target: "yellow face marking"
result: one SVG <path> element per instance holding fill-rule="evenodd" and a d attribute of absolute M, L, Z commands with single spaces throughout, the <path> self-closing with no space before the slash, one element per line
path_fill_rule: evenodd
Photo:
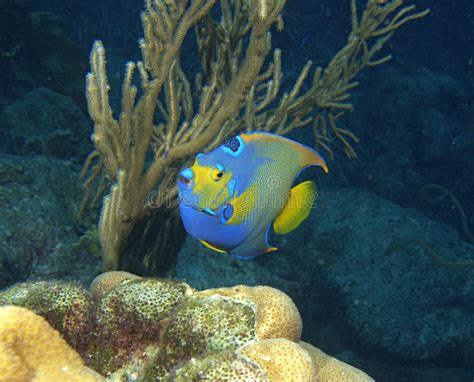
<path fill-rule="evenodd" d="M 222 205 L 227 200 L 231 197 L 227 185 L 232 177 L 232 173 L 223 171 L 216 167 L 201 166 L 196 161 L 191 168 L 194 174 L 194 184 L 193 193 L 199 196 L 199 203 L 197 207 L 200 209 L 210 208 L 211 209 L 215 209 Z"/>

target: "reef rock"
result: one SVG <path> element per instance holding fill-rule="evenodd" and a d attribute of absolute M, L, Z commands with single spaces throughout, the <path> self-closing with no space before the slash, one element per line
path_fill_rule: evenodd
<path fill-rule="evenodd" d="M 93 232 L 81 237 L 82 227 L 76 226 L 78 206 L 70 200 L 80 200 L 82 193 L 78 176 L 80 169 L 70 162 L 40 156 L 27 158 L 0 155 L 0 287 L 4 287 L 14 282 L 30 278 L 76 280 L 87 284 L 98 273 L 100 265 L 100 251 L 95 242 Z"/>
<path fill-rule="evenodd" d="M 71 98 L 59 94 L 52 90 L 43 87 L 32 91 L 14 103 L 5 107 L 0 116 L 0 135 L 4 151 L 11 154 L 24 156 L 43 155 L 63 159 L 73 159 L 82 160 L 85 155 L 90 148 L 88 145 L 91 128 L 85 116 Z"/>

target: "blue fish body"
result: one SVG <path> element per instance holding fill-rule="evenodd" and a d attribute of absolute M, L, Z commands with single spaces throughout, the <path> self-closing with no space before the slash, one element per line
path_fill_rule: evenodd
<path fill-rule="evenodd" d="M 305 167 L 319 165 L 327 172 L 327 166 L 323 159 L 316 151 L 289 139 L 270 133 L 255 132 L 242 134 L 232 138 L 222 145 L 207 154 L 198 154 L 193 165 L 180 171 L 178 179 L 180 213 L 186 231 L 207 246 L 217 251 L 226 252 L 237 257 L 251 257 L 277 249 L 268 244 L 267 237 L 272 222 L 276 233 L 286 233 L 295 228 L 308 214 L 315 197 L 315 189 L 312 182 L 304 182 L 292 189 L 292 182 Z"/>

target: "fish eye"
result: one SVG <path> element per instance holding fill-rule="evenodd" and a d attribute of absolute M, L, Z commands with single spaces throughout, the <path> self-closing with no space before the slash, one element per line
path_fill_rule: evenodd
<path fill-rule="evenodd" d="M 211 177 L 214 181 L 218 181 L 222 179 L 224 175 L 224 167 L 221 165 L 217 165 L 217 166 L 213 168 L 210 175 Z"/>

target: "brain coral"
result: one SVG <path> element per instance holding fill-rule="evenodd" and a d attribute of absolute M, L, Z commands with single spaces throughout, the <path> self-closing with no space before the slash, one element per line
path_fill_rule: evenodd
<path fill-rule="evenodd" d="M 228 350 L 234 350 L 255 340 L 255 307 L 247 303 L 232 300 L 219 296 L 206 297 L 202 296 L 191 296 L 181 303 L 168 322 L 163 335 L 163 347 L 159 363 L 163 370 L 168 371 L 179 363 L 196 357 Z"/>
<path fill-rule="evenodd" d="M 45 318 L 56 330 L 60 331 L 69 344 L 77 349 L 83 347 L 88 329 L 91 316 L 91 309 L 92 305 L 90 295 L 86 289 L 77 284 L 52 281 L 50 282 L 41 281 L 37 282 L 28 282 L 16 284 L 8 289 L 0 292 L 0 305 L 15 305 L 24 307 L 32 310 Z"/>
<path fill-rule="evenodd" d="M 286 338 L 290 340 L 297 341 L 300 339 L 302 331 L 302 324 L 301 317 L 296 306 L 289 296 L 277 289 L 266 286 L 249 287 L 244 285 L 239 285 L 229 288 L 223 288 L 211 289 L 199 292 L 197 294 L 209 296 L 214 295 L 219 295 L 242 301 L 251 301 L 256 307 L 256 330 L 258 339 L 275 338 Z"/>
<path fill-rule="evenodd" d="M 125 282 L 120 282 L 99 300 L 96 304 L 96 319 L 95 338 L 93 346 L 90 350 L 94 367 L 103 372 L 111 372 L 122 365 L 144 350 L 150 344 L 157 343 L 163 326 L 163 321 L 182 298 L 193 292 L 188 284 L 171 280 L 153 279 L 145 279 L 139 278 Z"/>
<path fill-rule="evenodd" d="M 187 283 L 170 280 L 152 279 L 140 279 L 142 278 L 124 283 L 120 283 L 108 293 L 98 302 L 97 315 L 98 319 L 106 321 L 113 326 L 120 325 L 124 320 L 129 321 L 133 321 L 141 325 L 147 325 L 154 321 L 158 321 L 164 318 L 183 296 L 191 294 L 192 290 Z"/>
<path fill-rule="evenodd" d="M 316 373 L 318 380 L 322 381 L 333 382 L 370 382 L 374 381 L 372 378 L 362 371 L 354 367 L 324 353 L 324 352 L 310 344 L 300 341 L 299 344 L 308 352 L 312 359 L 316 368 Z"/>
<path fill-rule="evenodd" d="M 118 285 L 126 282 L 130 280 L 134 280 L 141 279 L 141 277 L 128 272 L 122 271 L 110 271 L 101 274 L 96 277 L 92 282 L 90 286 L 90 291 L 94 299 L 98 300 Z"/>
<path fill-rule="evenodd" d="M 316 369 L 309 353 L 296 343 L 286 339 L 279 338 L 277 339 L 267 339 L 259 341 L 242 348 L 240 354 L 250 359 L 262 367 L 266 372 L 270 381 L 274 382 L 295 381 L 316 381 Z"/>
<path fill-rule="evenodd" d="M 0 381 L 17 382 L 95 382 L 104 380 L 98 374 L 85 367 L 82 359 L 42 317 L 25 308 L 14 306 L 5 306 L 0 308 Z"/>
<path fill-rule="evenodd" d="M 222 353 L 213 354 L 203 358 L 199 358 L 191 362 L 186 363 L 182 366 L 177 368 L 167 376 L 166 381 L 220 381 L 249 381 L 270 382 L 264 369 L 252 361 L 233 352 L 224 352 Z"/>

